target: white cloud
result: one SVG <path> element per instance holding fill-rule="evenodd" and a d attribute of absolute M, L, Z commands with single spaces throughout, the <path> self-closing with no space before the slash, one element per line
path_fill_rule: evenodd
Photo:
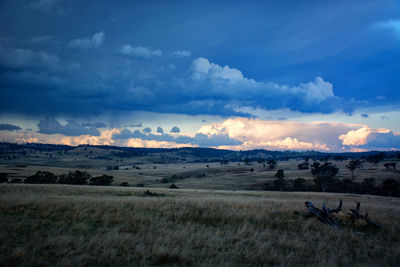
<path fill-rule="evenodd" d="M 191 52 L 186 50 L 177 50 L 172 52 L 171 51 L 170 56 L 180 57 L 184 58 L 182 57 L 189 57 L 191 56 Z"/>
<path fill-rule="evenodd" d="M 356 130 L 352 130 L 348 132 L 345 134 L 339 136 L 339 139 L 342 140 L 342 144 L 344 145 L 351 146 L 358 146 L 367 144 L 367 138 L 373 133 L 388 133 L 391 131 L 387 129 L 372 129 L 368 127 L 363 127 L 361 128 Z"/>
<path fill-rule="evenodd" d="M 316 77 L 314 81 L 312 82 L 305 83 L 301 83 L 299 86 L 291 88 L 290 91 L 295 93 L 300 92 L 300 93 L 305 95 L 305 99 L 313 101 L 320 102 L 330 97 L 334 96 L 332 83 L 326 82 L 320 77 Z"/>
<path fill-rule="evenodd" d="M 105 40 L 105 34 L 102 30 L 102 32 L 95 33 L 94 35 L 82 38 L 83 39 L 76 39 L 72 40 L 69 42 L 69 46 L 73 48 L 84 49 L 88 49 L 97 48 L 101 47 Z"/>
<path fill-rule="evenodd" d="M 226 81 L 232 83 L 240 82 L 241 81 L 255 83 L 255 80 L 245 78 L 240 70 L 226 66 L 222 67 L 219 65 L 209 62 L 208 59 L 200 57 L 196 59 L 192 62 L 192 78 L 196 80 L 209 79 L 214 82 L 218 82 L 218 80 Z"/>
<path fill-rule="evenodd" d="M 340 123 L 318 122 L 311 122 L 307 123 L 303 122 L 285 121 L 266 121 L 257 119 L 237 118 L 231 118 L 219 123 L 215 123 L 203 126 L 198 132 L 208 135 L 226 135 L 230 138 L 239 141 L 243 144 L 229 147 L 225 146 L 220 148 L 241 149 L 272 149 L 317 150 L 324 150 L 339 151 L 342 145 L 338 137 L 352 130 L 355 130 L 363 126 L 357 125 Z"/>
<path fill-rule="evenodd" d="M 400 37 L 400 19 L 393 19 L 386 21 L 377 23 L 376 26 L 377 27 L 383 29 L 391 30 L 399 39 Z"/>
<path fill-rule="evenodd" d="M 207 59 L 201 57 L 193 60 L 191 68 L 191 77 L 193 83 L 202 84 L 203 92 L 207 91 L 216 93 L 218 95 L 228 96 L 237 99 L 239 103 L 247 99 L 250 99 L 256 102 L 267 102 L 263 100 L 272 100 L 271 104 L 283 103 L 287 102 L 292 105 L 299 106 L 299 99 L 303 105 L 307 105 L 311 107 L 335 96 L 333 90 L 333 86 L 331 83 L 324 81 L 322 77 L 316 77 L 315 80 L 307 83 L 301 83 L 297 86 L 280 85 L 272 82 L 267 83 L 255 81 L 254 79 L 246 78 L 240 70 L 227 66 L 221 66 L 211 62 Z"/>
<path fill-rule="evenodd" d="M 134 57 L 149 58 L 154 56 L 158 57 L 162 56 L 162 51 L 160 50 L 155 50 L 149 47 L 145 47 L 139 46 L 133 47 L 129 45 L 125 45 L 121 47 L 120 52 L 121 54 Z"/>

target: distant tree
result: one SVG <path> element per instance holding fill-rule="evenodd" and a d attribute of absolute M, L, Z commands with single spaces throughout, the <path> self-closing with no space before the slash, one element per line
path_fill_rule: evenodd
<path fill-rule="evenodd" d="M 275 168 L 277 164 L 277 163 L 274 159 L 270 159 L 267 163 L 268 164 L 270 169 L 273 170 L 271 169 L 275 169 Z"/>
<path fill-rule="evenodd" d="M 281 191 L 285 189 L 287 185 L 287 181 L 282 176 L 281 178 L 275 179 L 273 182 L 273 184 L 274 188 Z"/>
<path fill-rule="evenodd" d="M 390 179 L 386 179 L 382 182 L 381 191 L 382 194 L 388 196 L 400 196 L 400 183 L 395 180 L 396 179 L 388 178 Z"/>
<path fill-rule="evenodd" d="M 29 176 L 24 180 L 24 183 L 29 184 L 49 184 L 56 183 L 57 181 L 57 176 L 54 174 L 50 172 L 46 171 L 37 171 L 36 174 Z"/>
<path fill-rule="evenodd" d="M 305 170 L 310 168 L 309 165 L 309 163 L 305 161 L 305 162 L 298 164 L 298 169 L 301 170 Z"/>
<path fill-rule="evenodd" d="M 7 173 L 0 173 L 0 183 L 7 183 L 8 182 Z"/>
<path fill-rule="evenodd" d="M 104 173 L 104 175 L 96 177 L 90 178 L 90 184 L 92 185 L 107 186 L 111 184 L 113 180 L 113 176 L 105 175 Z"/>
<path fill-rule="evenodd" d="M 396 169 L 396 165 L 398 165 L 394 162 L 388 162 L 384 164 L 384 167 L 388 170 L 392 170 Z"/>
<path fill-rule="evenodd" d="M 293 189 L 296 191 L 303 191 L 305 190 L 305 186 L 306 180 L 303 178 L 299 178 L 301 177 L 297 178 L 291 181 L 293 185 Z"/>
<path fill-rule="evenodd" d="M 284 175 L 284 170 L 283 169 L 279 169 L 275 175 L 277 178 L 282 178 L 286 175 Z"/>
<path fill-rule="evenodd" d="M 81 171 L 77 170 L 73 172 L 69 172 L 68 174 L 63 174 L 59 176 L 59 178 L 58 182 L 61 184 L 76 184 L 78 185 L 87 184 L 87 182 L 91 177 L 92 176 L 88 173 Z"/>
<path fill-rule="evenodd" d="M 369 194 L 375 194 L 376 192 L 375 184 L 376 184 L 375 178 L 365 178 L 361 184 L 361 189 L 362 193 Z"/>
<path fill-rule="evenodd" d="M 348 164 L 347 166 L 346 164 L 346 168 L 350 170 L 352 174 L 352 180 L 354 180 L 354 170 L 358 168 L 361 168 L 361 161 L 357 159 L 358 160 L 351 160 Z"/>
<path fill-rule="evenodd" d="M 172 184 L 168 187 L 171 189 L 179 189 L 179 187 L 174 184 Z"/>
<path fill-rule="evenodd" d="M 331 189 L 335 184 L 339 182 L 339 180 L 335 178 L 333 177 L 335 176 L 318 176 L 318 177 L 314 179 L 314 182 L 317 187 L 317 189 L 322 190 L 320 191 L 325 192 Z"/>
<path fill-rule="evenodd" d="M 229 161 L 225 159 L 221 160 L 220 161 L 220 165 L 222 166 L 230 164 L 229 163 Z"/>
<path fill-rule="evenodd" d="M 245 165 L 249 165 L 251 162 L 252 161 L 248 158 L 244 158 L 243 161 Z"/>
<path fill-rule="evenodd" d="M 327 162 L 321 165 L 319 162 L 313 162 L 312 166 L 311 167 L 311 173 L 315 176 L 332 176 L 332 177 L 336 176 L 339 171 L 339 170 L 336 166 L 331 164 L 332 163 Z"/>
<path fill-rule="evenodd" d="M 384 153 L 377 153 L 379 154 L 368 155 L 365 159 L 367 162 L 376 164 L 383 160 L 385 155 Z"/>
<path fill-rule="evenodd" d="M 260 164 L 264 164 L 265 163 L 265 159 L 259 159 L 258 162 Z"/>

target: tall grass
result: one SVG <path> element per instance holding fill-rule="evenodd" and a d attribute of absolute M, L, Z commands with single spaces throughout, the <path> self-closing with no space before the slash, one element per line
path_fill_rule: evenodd
<path fill-rule="evenodd" d="M 143 190 L 127 188 L 50 185 L 0 185 L 0 266 L 22 265 L 63 266 L 108 266 L 122 265 L 126 266 L 171 265 L 219 266 L 306 265 L 320 266 L 341 265 L 369 265 L 396 266 L 400 261 L 400 228 L 399 224 L 400 199 L 367 196 L 359 197 L 330 194 L 304 193 L 208 191 L 204 190 L 150 190 L 165 194 L 165 197 L 144 197 Z M 324 201 L 335 207 L 339 198 L 343 198 L 345 211 L 353 206 L 353 199 L 360 200 L 362 211 L 368 209 L 370 216 L 383 225 L 383 229 L 375 233 L 356 234 L 348 230 L 335 230 L 313 219 L 309 219 L 293 214 L 294 210 L 304 211 L 304 200 L 311 200 L 318 206 Z"/>

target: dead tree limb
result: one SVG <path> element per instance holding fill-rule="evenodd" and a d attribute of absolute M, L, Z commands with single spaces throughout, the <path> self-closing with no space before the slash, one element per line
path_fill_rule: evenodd
<path fill-rule="evenodd" d="M 356 222 L 360 219 L 361 219 L 365 220 L 368 224 L 373 226 L 377 228 L 381 228 L 382 227 L 378 224 L 374 222 L 369 218 L 368 213 L 366 210 L 365 215 L 363 215 L 359 213 L 360 209 L 360 202 L 355 201 L 356 205 L 356 207 L 355 209 L 351 209 L 351 213 L 349 213 L 350 218 L 351 222 L 351 226 L 355 226 Z"/>
<path fill-rule="evenodd" d="M 343 223 L 339 218 L 333 218 L 330 214 L 334 213 L 338 214 L 342 209 L 342 200 L 340 200 L 340 202 L 337 208 L 336 209 L 332 209 L 326 208 L 325 203 L 323 204 L 322 209 L 319 209 L 315 207 L 311 201 L 306 201 L 305 204 L 306 208 L 307 208 L 311 215 L 313 215 L 317 216 L 320 221 L 327 224 L 336 229 L 338 229 L 342 227 Z"/>

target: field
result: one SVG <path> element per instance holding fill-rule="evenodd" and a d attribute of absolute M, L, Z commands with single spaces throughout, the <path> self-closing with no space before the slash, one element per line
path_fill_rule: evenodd
<path fill-rule="evenodd" d="M 278 161 L 278 166 L 273 170 L 254 161 L 249 166 L 237 161 L 223 166 L 218 162 L 198 163 L 191 155 L 167 154 L 154 154 L 124 158 L 119 157 L 117 151 L 88 147 L 78 147 L 67 152 L 61 151 L 40 152 L 30 151 L 23 153 L 16 151 L 8 152 L 0 161 L 0 173 L 6 173 L 9 179 L 22 179 L 39 171 L 49 171 L 57 175 L 78 169 L 94 176 L 105 174 L 115 177 L 111 186 L 22 184 L 0 184 L 0 266 L 157 266 L 161 265 L 180 266 L 335 266 L 398 266 L 400 259 L 400 198 L 364 195 L 303 192 L 278 192 L 255 190 L 260 183 L 275 180 L 276 169 L 284 169 L 286 179 L 305 178 L 308 182 L 313 179 L 310 170 L 298 170 L 297 165 L 301 161 L 294 159 Z M 306 218 L 305 201 L 310 200 L 319 208 L 325 202 L 329 208 L 335 208 L 341 198 L 343 202 L 343 210 L 339 216 L 346 221 L 351 208 L 355 208 L 355 201 L 361 202 L 361 213 L 368 211 L 370 218 L 381 225 L 382 229 L 368 228 L 361 224 L 337 230 L 313 218 Z M 398 170 L 386 170 L 382 162 L 376 164 L 364 162 L 361 168 L 354 172 L 354 180 L 360 182 L 367 178 L 375 178 L 378 182 L 388 178 L 399 179 Z M 348 161 L 332 161 L 339 168 L 338 179 L 351 178 L 351 173 L 345 167 Z M 172 182 L 181 189 L 168 189 Z M 118 186 L 123 182 L 127 182 L 129 186 Z M 153 195 L 145 194 L 148 189 Z"/>
<path fill-rule="evenodd" d="M 22 265 L 60 266 L 73 265 L 81 266 L 140 265 L 199 265 L 208 266 L 307 265 L 322 266 L 345 265 L 396 266 L 400 261 L 400 227 L 398 223 L 400 214 L 400 200 L 394 198 L 314 193 L 291 193 L 267 192 L 151 189 L 162 196 L 154 197 L 144 197 L 143 189 L 133 188 L 54 185 L 1 185 L 0 210 L 1 221 L 0 234 L 1 257 L 0 262 L 1 266 Z M 359 235 L 347 229 L 335 230 L 313 218 L 308 219 L 294 214 L 295 210 L 304 212 L 304 200 L 311 200 L 318 206 L 325 202 L 330 206 L 336 206 L 339 198 L 343 199 L 345 212 L 354 206 L 354 200 L 360 201 L 362 211 L 368 210 L 370 216 L 382 225 L 383 229 Z"/>

